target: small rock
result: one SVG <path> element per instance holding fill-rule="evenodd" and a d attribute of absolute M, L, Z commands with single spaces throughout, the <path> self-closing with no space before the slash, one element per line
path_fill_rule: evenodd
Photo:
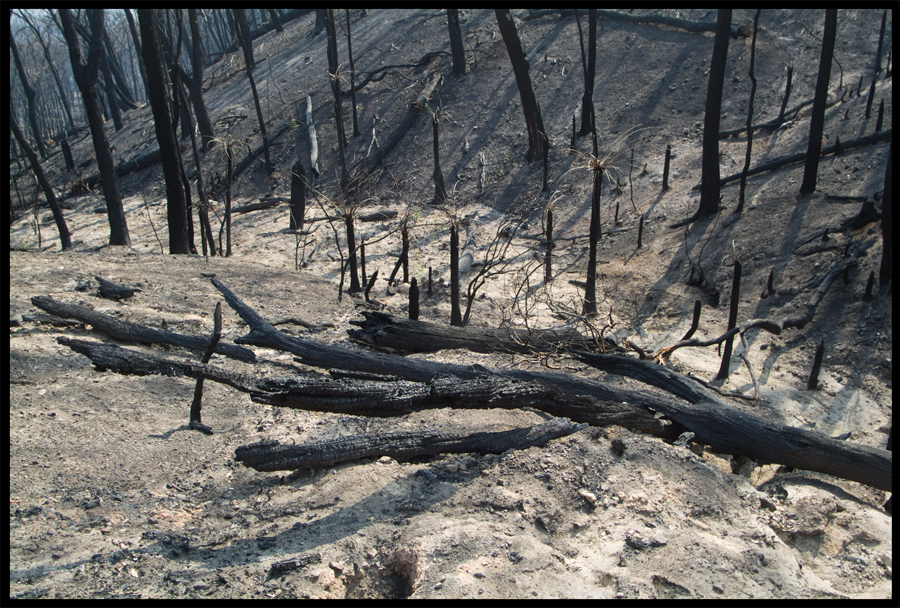
<path fill-rule="evenodd" d="M 611 447 L 620 457 L 624 452 L 626 448 L 625 442 L 617 438 L 612 440 Z"/>
<path fill-rule="evenodd" d="M 582 488 L 578 490 L 578 494 L 587 502 L 592 505 L 596 505 L 598 500 L 597 496 L 593 493 L 589 491 Z"/>
<path fill-rule="evenodd" d="M 716 584 L 715 583 L 712 587 L 714 591 L 721 594 L 724 593 L 724 589 L 720 586 Z"/>
<path fill-rule="evenodd" d="M 445 468 L 448 473 L 455 473 L 459 470 L 459 466 L 456 462 L 446 463 Z"/>

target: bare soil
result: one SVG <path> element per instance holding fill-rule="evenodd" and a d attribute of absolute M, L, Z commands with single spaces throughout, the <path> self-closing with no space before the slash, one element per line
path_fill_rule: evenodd
<path fill-rule="evenodd" d="M 76 598 L 414 597 L 419 598 L 892 598 L 892 520 L 882 507 L 889 494 L 850 481 L 751 463 L 734 475 L 729 456 L 696 452 L 618 427 L 590 428 L 539 448 L 488 456 L 456 455 L 404 463 L 385 458 L 305 473 L 263 474 L 234 463 L 234 448 L 267 438 L 298 442 L 389 429 L 520 426 L 542 421 L 537 411 L 430 411 L 388 421 L 272 408 L 224 386 L 206 382 L 203 418 L 216 432 L 208 437 L 186 427 L 194 383 L 183 378 L 122 376 L 94 370 L 87 359 L 55 343 L 58 335 L 109 339 L 82 326 L 62 327 L 21 319 L 37 312 L 29 298 L 43 294 L 152 327 L 209 336 L 218 292 L 201 273 L 211 273 L 267 319 L 290 316 L 335 327 L 316 331 L 288 325 L 284 331 L 327 343 L 350 345 L 346 332 L 364 301 L 338 292 L 340 256 L 328 221 L 314 221 L 309 238 L 270 234 L 288 226 L 287 206 L 234 216 L 233 257 L 168 256 L 162 169 L 156 166 L 121 179 L 132 246 L 110 248 L 102 197 L 91 194 L 66 200 L 75 250 L 62 254 L 46 207 L 10 226 L 10 596 Z M 599 329 L 649 351 L 678 342 L 690 324 L 694 300 L 704 301 L 698 337 L 713 338 L 726 330 L 734 255 L 743 263 L 739 319 L 782 318 L 804 307 L 821 280 L 847 253 L 860 257 L 856 268 L 832 286 L 809 325 L 777 336 L 750 330 L 746 355 L 760 383 L 759 400 L 731 399 L 733 407 L 871 446 L 884 447 L 892 419 L 892 290 L 876 286 L 872 302 L 862 298 L 868 276 L 881 264 L 881 222 L 842 230 L 867 197 L 880 208 L 887 144 L 822 158 L 816 194 L 799 197 L 802 164 L 749 179 L 744 213 L 736 216 L 737 181 L 723 188 L 723 213 L 680 229 L 668 228 L 698 208 L 703 110 L 713 36 L 668 27 L 602 20 L 595 91 L 601 151 L 610 167 L 603 191 L 603 235 L 598 264 Z M 492 11 L 463 11 L 469 73 L 454 79 L 445 55 L 420 68 L 399 69 L 356 94 L 361 136 L 349 139 L 348 158 L 363 160 L 375 134 L 383 143 L 436 68 L 446 75 L 429 105 L 444 108 L 440 158 L 451 199 L 475 247 L 475 269 L 508 210 L 532 213 L 507 254 L 518 270 L 489 280 L 473 304 L 472 324 L 559 325 L 567 302 L 577 309 L 586 267 L 591 178 L 584 153 L 569 154 L 572 114 L 579 114 L 583 82 L 575 20 L 553 16 L 516 21 L 551 142 L 549 193 L 541 193 L 541 163 L 524 164 L 526 139 L 516 84 Z M 275 140 L 272 176 L 257 158 L 234 186 L 235 205 L 289 194 L 291 163 L 307 154 L 304 95 L 312 94 L 320 151 L 322 206 L 311 204 L 307 219 L 323 218 L 339 172 L 323 33 L 312 38 L 313 14 L 255 41 L 258 83 L 271 134 L 296 117 L 301 126 Z M 422 285 L 422 320 L 449 322 L 447 214 L 428 205 L 433 195 L 430 121 L 423 116 L 391 153 L 359 212 L 414 209 L 410 271 Z M 775 117 L 781 105 L 787 63 L 795 67 L 790 107 L 813 96 L 820 49 L 822 10 L 764 10 L 757 45 L 756 123 Z M 870 84 L 881 11 L 841 10 L 832 80 L 825 138 L 848 141 L 875 131 L 855 83 Z M 352 14 L 357 73 L 417 61 L 428 52 L 449 50 L 445 18 L 436 11 L 392 10 Z M 261 142 L 239 53 L 207 69 L 206 99 L 220 136 L 243 153 Z M 730 39 L 722 130 L 746 124 L 750 38 Z M 541 370 L 544 364 L 594 378 L 605 375 L 560 356 L 545 358 L 452 351 L 420 356 L 439 361 Z M 387 277 L 401 248 L 396 220 L 356 225 L 366 243 L 366 270 Z M 754 164 L 806 150 L 808 111 L 784 128 L 754 135 Z M 108 133 L 119 159 L 127 160 L 156 146 L 149 107 L 128 113 L 124 131 Z M 665 364 L 711 382 L 721 361 L 715 348 L 683 348 Z M 215 356 L 212 363 L 249 373 L 283 375 L 299 367 L 288 354 L 255 347 L 261 363 L 252 366 Z M 540 264 L 543 209 L 555 204 L 554 278 L 545 286 L 540 269 L 525 279 Z M 745 136 L 720 141 L 722 176 L 740 171 L 747 141 Z M 407 313 L 406 288 L 375 287 L 377 306 L 399 316 Z M 95 275 L 143 290 L 119 303 L 97 297 Z M 753 395 L 749 371 L 736 354 L 723 390 Z M 875 107 L 883 96 L 885 128 L 892 127 L 892 79 L 878 80 Z M 805 390 L 818 342 L 826 343 L 819 389 Z M 58 152 L 46 168 L 59 193 L 71 186 Z M 246 325 L 225 305 L 224 341 L 246 333 Z M 225 172 L 221 143 L 204 158 L 204 172 Z M 661 191 L 665 145 L 674 148 L 670 191 Z M 689 257 L 702 265 L 708 285 L 688 286 Z M 662 11 L 665 15 L 712 23 L 714 11 Z M 91 158 L 90 136 L 72 143 L 77 163 Z M 272 565 L 300 557 L 309 563 L 282 573 Z M 646 213 L 642 248 L 636 248 L 639 213 Z M 425 298 L 428 268 L 435 274 L 435 295 Z M 760 299 L 771 270 L 777 294 Z M 751 21 L 752 11 L 735 10 L 735 25 Z M 166 356 L 200 357 L 173 347 Z M 625 442 L 621 455 L 611 448 L 613 438 Z"/>

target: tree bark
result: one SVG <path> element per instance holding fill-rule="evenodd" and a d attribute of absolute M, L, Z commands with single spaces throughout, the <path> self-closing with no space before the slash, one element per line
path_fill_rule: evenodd
<path fill-rule="evenodd" d="M 529 73 L 529 66 L 523 50 L 509 9 L 494 9 L 500 31 L 509 55 L 515 75 L 524 114 L 529 143 L 526 160 L 530 163 L 543 158 L 544 146 L 550 143 L 543 140 L 544 128 L 542 118 L 535 97 Z"/>
<path fill-rule="evenodd" d="M 461 76 L 466 74 L 466 68 L 464 50 L 460 24 L 459 21 L 459 9 L 447 9 L 447 17 L 452 59 L 452 75 Z"/>
<path fill-rule="evenodd" d="M 585 337 L 571 327 L 563 326 L 547 329 L 523 329 L 511 327 L 492 328 L 456 327 L 419 321 L 412 321 L 384 313 L 363 310 L 364 321 L 350 321 L 362 329 L 347 331 L 351 338 L 361 343 L 408 352 L 434 352 L 447 349 L 462 349 L 482 353 L 511 353 L 556 352 L 566 349 L 592 350 L 598 347 L 593 339 Z M 603 345 L 609 351 L 623 351 L 607 339 Z"/>
<path fill-rule="evenodd" d="M 329 67 L 330 82 L 334 100 L 334 107 L 338 144 L 339 154 L 341 165 L 341 177 L 342 191 L 348 178 L 344 146 L 344 129 L 340 88 L 340 80 L 335 21 L 332 9 L 326 9 L 326 15 L 325 24 L 327 36 L 327 56 Z"/>
<path fill-rule="evenodd" d="M 720 175 L 718 139 L 722 98 L 731 20 L 731 9 L 718 9 L 717 23 L 712 56 L 706 104 L 703 141 L 701 198 L 697 217 L 718 213 L 719 205 Z"/>
<path fill-rule="evenodd" d="M 750 97 L 748 105 L 747 126 L 747 146 L 744 165 L 740 182 L 739 201 L 736 213 L 742 213 L 745 200 L 746 178 L 750 166 L 753 140 L 752 122 L 754 110 L 754 102 L 757 86 L 757 82 L 754 71 L 755 59 L 755 51 L 758 27 L 758 22 L 761 9 L 757 9 L 754 19 L 753 26 L 753 34 L 751 46 L 751 55 L 749 71 L 749 77 L 751 81 L 751 88 Z"/>
<path fill-rule="evenodd" d="M 498 454 L 510 449 L 525 449 L 546 444 L 550 440 L 566 436 L 583 429 L 589 425 L 573 423 L 566 418 L 556 418 L 534 426 L 497 431 L 454 431 L 422 430 L 356 435 L 299 444 L 283 445 L 276 441 L 265 441 L 238 447 L 235 452 L 235 460 L 258 471 L 301 470 L 330 467 L 340 463 L 386 456 L 402 461 L 418 457 L 452 453 Z"/>
<path fill-rule="evenodd" d="M 150 86 L 150 101 L 154 117 L 156 136 L 160 149 L 166 152 L 162 157 L 163 171 L 166 184 L 167 208 L 167 219 L 169 231 L 169 254 L 190 254 L 186 213 L 186 198 L 182 178 L 182 167 L 180 150 L 170 115 L 170 106 L 165 77 L 157 36 L 156 16 L 154 9 L 137 9 L 143 45 L 144 61 Z"/>
<path fill-rule="evenodd" d="M 588 13 L 589 26 L 588 39 L 588 53 L 587 62 L 584 61 L 584 46 L 582 41 L 581 47 L 582 59 L 584 70 L 585 88 L 582 100 L 582 107 L 581 128 L 578 136 L 583 136 L 591 131 L 591 111 L 593 107 L 592 98 L 596 68 L 597 9 L 591 8 Z M 576 9 L 576 21 L 578 28 L 580 42 L 582 37 L 580 20 Z"/>
<path fill-rule="evenodd" d="M 103 9 L 87 9 L 93 32 L 86 62 L 82 59 L 82 55 L 74 21 L 67 9 L 59 9 L 59 13 L 69 51 L 74 76 L 82 95 L 89 124 L 102 183 L 110 227 L 110 245 L 119 245 L 130 246 L 130 240 L 115 167 L 108 140 L 105 133 L 97 86 L 97 79 L 102 53 L 102 38 L 100 34 L 103 16 Z"/>
<path fill-rule="evenodd" d="M 113 339 L 148 344 L 168 344 L 202 352 L 208 347 L 208 340 L 202 337 L 178 334 L 146 327 L 99 313 L 86 307 L 57 301 L 47 296 L 34 296 L 31 301 L 33 305 L 49 313 L 62 318 L 73 318 L 92 326 L 94 330 L 104 334 Z M 256 362 L 256 357 L 252 350 L 231 344 L 219 342 L 214 352 L 247 362 Z"/>
<path fill-rule="evenodd" d="M 306 202 L 306 192 L 305 173 L 302 161 L 298 161 L 293 165 L 291 176 L 291 186 L 289 230 L 303 230 Z"/>
<path fill-rule="evenodd" d="M 836 35 L 837 9 L 826 9 L 822 49 L 815 95 L 810 123 L 810 132 L 803 181 L 800 188 L 800 194 L 808 194 L 814 192 L 816 188 L 818 165 L 823 144 L 822 137 L 824 129 L 825 112 L 833 53 Z"/>
<path fill-rule="evenodd" d="M 353 123 L 353 137 L 359 136 L 358 120 L 356 102 L 356 93 L 354 88 L 355 80 L 355 68 L 352 51 L 351 29 L 351 25 L 349 9 L 345 9 L 345 13 L 347 26 L 347 31 L 348 53 L 350 68 L 350 90 L 352 111 Z"/>
<path fill-rule="evenodd" d="M 44 192 L 55 221 L 61 241 L 61 248 L 64 252 L 72 247 L 70 233 L 54 192 L 41 166 L 36 154 L 27 141 L 16 121 L 11 108 L 10 109 L 10 127 L 15 138 L 28 158 L 37 179 Z"/>
<path fill-rule="evenodd" d="M 361 374 L 349 374 L 350 380 L 297 377 L 259 379 L 226 372 L 213 366 L 169 360 L 126 350 L 120 347 L 60 337 L 57 342 L 90 357 L 97 368 L 138 375 L 157 373 L 200 376 L 250 393 L 254 401 L 284 406 L 369 416 L 396 416 L 433 407 L 536 407 L 550 414 L 596 425 L 617 424 L 637 430 L 657 433 L 673 439 L 683 430 L 694 432 L 697 440 L 715 450 L 838 476 L 890 491 L 893 485 L 892 452 L 836 440 L 815 433 L 778 424 L 734 409 L 717 400 L 715 396 L 686 405 L 671 399 L 653 398 L 633 390 L 609 388 L 598 382 L 560 374 L 533 374 L 516 370 L 500 374 L 477 366 L 470 367 L 409 360 L 377 354 L 353 353 L 342 348 L 312 343 L 280 333 L 213 279 L 228 301 L 251 326 L 255 341 L 307 355 L 304 362 L 330 367 L 338 360 L 343 369 L 354 369 L 360 362 L 371 369 L 388 365 L 401 380 L 385 378 L 359 379 Z M 675 387 L 696 383 L 654 364 L 587 353 L 592 357 L 629 361 L 640 372 L 660 382 L 658 374 L 678 376 Z M 650 409 L 661 413 L 676 424 L 667 428 L 647 416 Z M 421 380 L 403 381 L 408 375 L 421 375 Z M 699 385 L 687 394 L 705 394 Z M 628 375 L 647 380 L 626 369 Z M 459 371 L 455 379 L 445 375 Z"/>
<path fill-rule="evenodd" d="M 603 171 L 602 166 L 593 170 L 593 181 L 591 221 L 589 235 L 589 250 L 585 294 L 583 308 L 583 315 L 593 315 L 597 314 L 596 293 L 596 279 L 597 247 L 599 242 L 601 230 L 601 212 L 600 201 Z"/>
<path fill-rule="evenodd" d="M 460 295 L 459 247 L 459 221 L 455 218 L 451 218 L 450 225 L 450 288 L 451 314 L 450 325 L 459 327 L 463 325 L 459 299 Z"/>

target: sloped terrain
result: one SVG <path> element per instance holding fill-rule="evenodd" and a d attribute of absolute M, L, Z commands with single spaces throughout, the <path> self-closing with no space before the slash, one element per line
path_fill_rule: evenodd
<path fill-rule="evenodd" d="M 288 205 L 234 216 L 233 257 L 168 256 L 164 183 L 159 165 L 121 178 L 132 247 L 110 247 L 102 197 L 90 194 L 65 200 L 75 250 L 62 255 L 48 210 L 32 215 L 10 226 L 10 413 L 10 595 L 20 597 L 602 597 L 651 598 L 688 597 L 891 597 L 892 533 L 885 492 L 823 475 L 750 465 L 733 475 L 729 455 L 702 454 L 618 427 L 590 428 L 539 448 L 491 456 L 455 455 L 402 464 L 389 458 L 285 476 L 253 471 L 234 462 L 234 448 L 267 438 L 296 442 L 391 429 L 522 426 L 543 420 L 535 410 L 431 411 L 389 421 L 279 409 L 252 403 L 246 394 L 207 381 L 203 416 L 216 433 L 210 437 L 186 429 L 194 382 L 170 377 L 129 377 L 93 370 L 87 359 L 55 343 L 58 335 L 107 339 L 83 327 L 58 327 L 21 318 L 36 311 L 29 298 L 44 294 L 152 327 L 209 336 L 218 293 L 206 276 L 213 274 L 263 316 L 335 325 L 320 331 L 281 325 L 287 333 L 353 347 L 345 332 L 365 304 L 360 297 L 337 298 L 344 233 L 339 221 L 341 255 L 325 213 L 335 216 L 339 163 L 323 33 L 312 37 L 313 14 L 255 40 L 256 78 L 273 143 L 273 175 L 256 158 L 232 187 L 235 206 L 290 193 L 290 168 L 299 154 L 308 163 L 305 95 L 311 95 L 323 172 L 307 211 L 309 235 L 272 234 L 288 226 Z M 881 264 L 881 222 L 845 228 L 867 198 L 880 208 L 887 143 L 822 157 L 816 194 L 798 197 L 802 164 L 749 178 L 744 212 L 736 216 L 738 182 L 723 187 L 723 213 L 677 230 L 669 227 L 698 208 L 702 130 L 712 33 L 601 19 L 595 92 L 601 156 L 610 164 L 604 184 L 596 327 L 621 344 L 626 339 L 648 352 L 676 343 L 689 327 L 695 299 L 704 302 L 698 337 L 715 338 L 726 330 L 734 255 L 744 265 L 738 319 L 783 318 L 803 309 L 827 272 L 849 254 L 858 260 L 846 279 L 835 282 L 806 327 L 776 336 L 751 329 L 746 356 L 760 384 L 759 400 L 729 399 L 735 408 L 871 446 L 884 447 L 892 417 L 892 291 L 876 284 L 874 300 L 862 299 L 867 279 Z M 591 203 L 590 137 L 576 141 L 581 153 L 569 153 L 572 114 L 579 116 L 583 82 L 575 20 L 554 15 L 516 21 L 550 140 L 550 192 L 541 193 L 541 165 L 524 163 L 527 141 L 515 79 L 492 11 L 463 11 L 468 74 L 451 77 L 449 54 L 415 67 L 398 68 L 356 93 L 360 136 L 347 138 L 350 165 L 375 153 L 390 137 L 435 70 L 443 76 L 428 105 L 442 111 L 439 154 L 453 213 L 465 220 L 463 242 L 473 242 L 473 277 L 493 236 L 513 213 L 527 218 L 511 240 L 509 273 L 490 278 L 473 303 L 471 324 L 547 327 L 570 321 L 565 307 L 580 308 Z M 421 319 L 446 324 L 450 317 L 448 211 L 433 208 L 432 122 L 423 114 L 387 156 L 359 200 L 358 214 L 387 210 L 412 213 L 410 271 L 422 287 Z M 823 10 L 763 10 L 757 44 L 756 124 L 779 114 L 787 64 L 795 67 L 790 108 L 813 97 Z M 841 10 L 825 130 L 827 142 L 852 140 L 875 132 L 855 83 L 870 84 L 881 11 Z M 418 64 L 429 52 L 450 53 L 445 16 L 434 10 L 351 11 L 357 80 L 381 66 Z M 221 142 L 203 158 L 205 175 L 224 174 L 224 143 L 234 144 L 239 159 L 261 143 L 240 53 L 207 68 L 205 96 Z M 750 38 L 730 39 L 721 130 L 746 124 Z M 449 351 L 417 356 L 439 361 L 541 371 L 543 365 L 626 384 L 559 355 L 545 358 Z M 357 223 L 357 238 L 365 239 L 367 272 L 389 275 L 401 248 L 397 221 Z M 754 134 L 754 165 L 807 149 L 808 105 L 783 128 Z M 119 161 L 133 158 L 157 146 L 149 106 L 128 113 L 124 130 L 107 132 Z M 665 365 L 711 382 L 721 360 L 712 347 L 678 349 Z M 216 356 L 212 363 L 238 371 L 280 376 L 298 367 L 286 353 L 256 347 L 261 362 L 253 367 Z M 112 303 L 77 287 L 95 276 L 143 289 L 128 301 Z M 556 242 L 552 282 L 542 282 L 544 209 L 554 204 Z M 379 308 L 405 316 L 408 288 L 379 281 L 372 292 Z M 720 140 L 721 176 L 737 173 L 743 165 L 746 137 Z M 722 390 L 753 395 L 751 376 L 736 353 Z M 804 390 L 818 342 L 826 343 L 819 390 Z M 892 127 L 892 79 L 878 80 L 875 106 L 884 98 L 884 129 Z M 60 194 L 71 186 L 58 152 L 45 169 Z M 247 326 L 225 305 L 224 341 L 244 334 Z M 668 11 L 659 14 L 712 24 L 715 11 Z M 72 143 L 77 164 L 91 158 L 90 136 Z M 665 146 L 674 150 L 668 192 L 661 189 Z M 691 264 L 700 262 L 708 284 L 689 286 Z M 435 294 L 425 298 L 428 269 L 434 270 Z M 735 11 L 734 26 L 751 21 L 752 11 Z M 760 299 L 771 270 L 776 294 Z M 642 248 L 636 248 L 639 214 L 645 214 Z M 293 558 L 305 562 L 292 570 L 272 568 Z M 344 105 L 344 123 L 352 134 L 349 98 Z M 215 210 L 221 216 L 225 197 L 217 190 Z M 173 347 L 165 355 L 197 357 Z"/>

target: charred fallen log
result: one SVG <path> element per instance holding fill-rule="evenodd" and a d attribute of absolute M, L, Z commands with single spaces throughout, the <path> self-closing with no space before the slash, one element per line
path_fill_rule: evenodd
<path fill-rule="evenodd" d="M 573 394 L 548 383 L 530 382 L 483 373 L 464 382 L 454 376 L 443 376 L 424 382 L 404 380 L 394 377 L 333 371 L 333 377 L 301 375 L 259 379 L 248 375 L 225 371 L 218 367 L 142 353 L 103 343 L 61 337 L 57 342 L 88 357 L 98 370 L 109 370 L 125 375 L 161 375 L 208 379 L 248 393 L 253 401 L 275 406 L 370 417 L 397 417 L 423 410 L 450 407 L 465 409 L 515 409 L 529 406 L 555 416 L 599 426 L 615 424 L 672 438 L 678 437 L 680 430 L 667 428 L 648 411 L 626 403 L 599 400 L 590 396 Z"/>
<path fill-rule="evenodd" d="M 564 418 L 555 418 L 535 426 L 496 431 L 452 432 L 425 430 L 345 436 L 337 439 L 312 442 L 298 445 L 283 445 L 276 441 L 265 441 L 239 447 L 235 450 L 235 460 L 259 471 L 294 470 L 304 470 L 327 467 L 349 461 L 386 456 L 399 460 L 450 453 L 498 454 L 510 449 L 525 449 L 535 446 L 542 446 L 551 440 L 569 435 L 589 425 L 574 423 Z"/>
<path fill-rule="evenodd" d="M 598 346 L 593 340 L 584 336 L 573 328 L 564 326 L 547 329 L 523 329 L 510 327 L 498 328 L 458 327 L 411 320 L 379 312 L 363 311 L 364 321 L 350 321 L 362 329 L 348 331 L 351 338 L 361 343 L 410 352 L 434 352 L 447 349 L 463 349 L 481 353 L 517 353 L 552 352 L 567 348 L 583 350 L 593 350 Z M 621 350 L 608 340 L 605 345 L 607 352 Z"/>
<path fill-rule="evenodd" d="M 142 326 L 134 323 L 113 318 L 80 305 L 63 303 L 46 296 L 36 296 L 31 299 L 32 304 L 53 315 L 64 318 L 73 318 L 92 326 L 97 331 L 115 339 L 148 344 L 167 344 L 186 348 L 202 352 L 207 348 L 208 340 L 197 336 L 184 335 Z M 253 362 L 257 359 L 253 351 L 233 344 L 219 343 L 214 352 L 244 361 Z"/>

